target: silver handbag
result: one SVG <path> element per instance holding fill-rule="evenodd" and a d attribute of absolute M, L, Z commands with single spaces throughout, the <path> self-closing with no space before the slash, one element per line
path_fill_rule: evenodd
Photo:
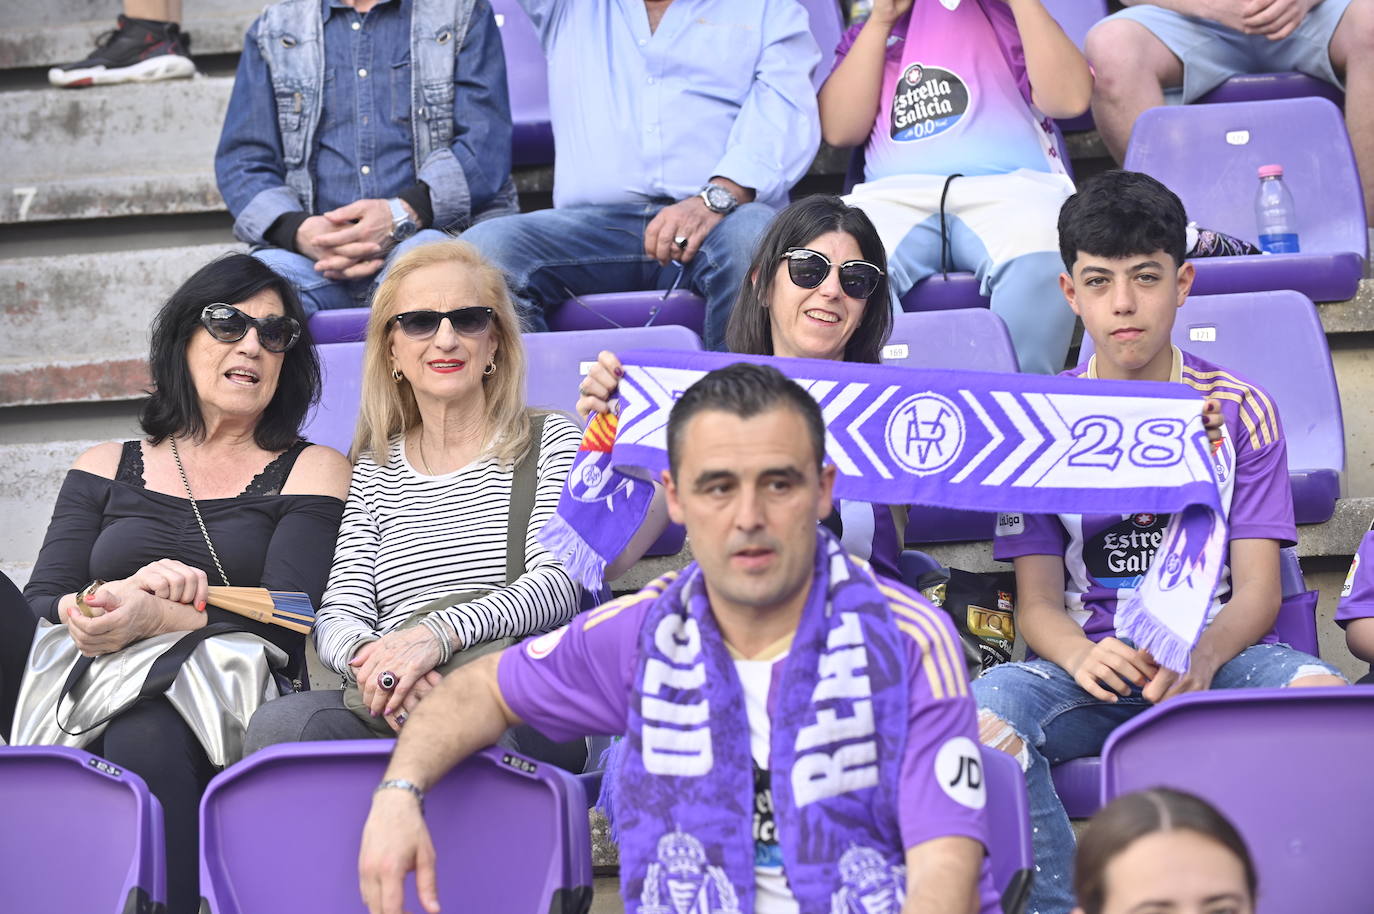
<path fill-rule="evenodd" d="M 223 622 L 192 632 L 175 632 L 148 638 L 94 659 L 73 681 L 73 672 L 83 658 L 65 626 L 39 621 L 15 709 L 11 745 L 56 745 L 82 748 L 100 736 L 110 720 L 144 699 L 165 695 L 197 737 L 212 763 L 222 767 L 241 759 L 247 724 L 258 707 L 281 694 L 274 671 L 286 668 L 287 656 L 280 648 L 250 633 L 235 630 Z M 193 641 L 177 651 L 175 646 L 189 637 Z M 168 674 L 173 677 L 169 685 L 162 684 Z M 176 653 L 190 653 L 179 661 Z"/>

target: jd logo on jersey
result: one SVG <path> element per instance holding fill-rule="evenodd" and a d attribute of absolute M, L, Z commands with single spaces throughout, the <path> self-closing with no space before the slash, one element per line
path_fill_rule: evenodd
<path fill-rule="evenodd" d="M 893 140 L 901 142 L 916 141 L 940 134 L 952 128 L 967 112 L 969 105 L 969 91 L 965 82 L 953 72 L 943 68 L 912 63 L 903 73 L 897 84 L 891 108 L 890 134 Z"/>

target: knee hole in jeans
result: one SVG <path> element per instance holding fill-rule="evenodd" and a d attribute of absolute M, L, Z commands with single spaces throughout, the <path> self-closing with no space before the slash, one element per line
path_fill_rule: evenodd
<path fill-rule="evenodd" d="M 1025 741 L 1014 729 L 1011 725 L 989 710 L 982 710 L 979 714 L 979 741 L 989 747 L 1005 753 L 1016 759 L 1024 772 L 1028 767 L 1029 761 Z"/>
<path fill-rule="evenodd" d="M 1341 677 L 1333 674 L 1324 666 L 1312 664 L 1305 664 L 1297 669 L 1287 684 L 1287 687 L 1327 687 L 1348 685 L 1347 681 Z"/>

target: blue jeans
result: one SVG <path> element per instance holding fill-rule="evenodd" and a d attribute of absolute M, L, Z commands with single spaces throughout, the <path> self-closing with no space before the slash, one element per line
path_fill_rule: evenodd
<path fill-rule="evenodd" d="M 668 289 L 679 275 L 677 265 L 662 266 L 644 253 L 643 240 L 646 227 L 668 201 L 657 203 L 573 206 L 489 219 L 470 227 L 462 237 L 505 271 L 526 331 L 547 331 L 546 313 L 574 295 L 650 289 Z M 685 265 L 680 286 L 701 295 L 706 301 L 704 344 L 708 349 L 723 350 L 726 323 L 748 269 L 757 240 L 774 216 L 773 208 L 756 202 L 739 206 L 712 230 L 691 262 Z"/>
<path fill-rule="evenodd" d="M 1007 724 L 1025 746 L 1021 760 L 1026 776 L 1032 825 L 1036 872 L 1026 910 L 1035 914 L 1068 914 L 1073 908 L 1072 869 L 1075 841 L 1067 815 L 1052 783 L 1050 767 L 1066 760 L 1099 754 L 1111 730 L 1152 706 L 1136 691 L 1114 703 L 1106 703 L 1084 692 L 1069 673 L 1050 661 L 1038 660 L 995 666 L 972 684 L 980 711 L 988 711 Z M 1219 669 L 1211 684 L 1213 689 L 1284 687 L 1302 676 L 1341 673 L 1319 659 L 1281 644 L 1262 644 L 1249 647 Z"/>
<path fill-rule="evenodd" d="M 311 258 L 281 248 L 269 247 L 252 251 L 254 256 L 293 284 L 297 290 L 307 317 L 320 310 L 369 307 L 371 295 L 397 257 L 422 244 L 452 239 L 452 235 L 436 229 L 424 229 L 398 245 L 389 253 L 384 268 L 373 276 L 355 280 L 332 280 L 315 271 Z"/>

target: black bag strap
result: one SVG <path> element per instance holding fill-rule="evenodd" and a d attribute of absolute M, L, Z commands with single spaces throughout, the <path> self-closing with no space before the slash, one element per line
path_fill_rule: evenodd
<path fill-rule="evenodd" d="M 60 729 L 70 736 L 79 736 L 89 733 L 129 710 L 141 702 L 165 694 L 175 680 L 182 667 L 194 651 L 203 641 L 220 634 L 247 631 L 239 625 L 229 622 L 216 622 L 191 632 L 180 639 L 154 661 L 137 696 L 131 701 L 82 730 L 69 730 L 60 715 L 61 705 L 97 658 L 81 656 L 74 665 L 63 686 L 54 710 Z"/>
<path fill-rule="evenodd" d="M 526 537 L 536 495 L 537 479 L 537 468 L 542 441 L 542 435 L 547 413 L 539 413 L 530 417 L 530 446 L 514 469 L 508 513 L 507 557 L 506 566 L 506 585 L 511 584 L 526 572 Z"/>

